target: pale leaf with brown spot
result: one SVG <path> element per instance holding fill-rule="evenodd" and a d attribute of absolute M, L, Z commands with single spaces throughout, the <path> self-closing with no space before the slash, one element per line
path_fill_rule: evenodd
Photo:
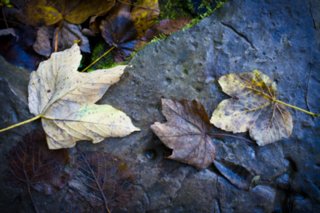
<path fill-rule="evenodd" d="M 218 81 L 223 91 L 233 98 L 224 100 L 223 100 L 213 112 L 210 122 L 219 128 L 236 133 L 249 131 L 250 136 L 261 146 L 275 142 L 283 138 L 287 138 L 291 135 L 293 127 L 293 123 L 291 115 L 283 105 L 277 102 L 277 93 L 276 84 L 266 75 L 257 70 L 253 70 L 255 71 L 238 74 L 233 73 L 222 76 Z"/>
<path fill-rule="evenodd" d="M 210 126 L 209 118 L 203 106 L 199 103 L 195 101 L 190 101 L 184 100 L 180 101 L 176 101 L 168 99 L 162 99 L 162 112 L 167 119 L 166 123 L 155 122 L 151 127 L 154 132 L 161 140 L 164 144 L 173 150 L 173 152 L 168 158 L 192 165 L 198 168 L 206 168 L 212 163 L 215 157 L 215 147 L 209 134 Z"/>
<path fill-rule="evenodd" d="M 53 53 L 49 59 L 40 64 L 37 71 L 31 73 L 28 89 L 29 93 L 29 111 L 35 115 L 41 115 L 43 127 L 47 136 L 47 142 L 50 149 L 54 149 L 67 148 L 75 146 L 76 142 L 82 140 L 89 140 L 95 143 L 101 142 L 105 137 L 122 137 L 139 130 L 132 123 L 130 118 L 123 112 L 109 105 L 97 105 L 95 104 L 105 93 L 112 84 L 118 82 L 126 66 L 119 66 L 109 69 L 104 69 L 98 70 L 88 73 L 81 73 L 77 71 L 81 60 L 81 56 L 79 46 L 75 44 L 71 48 L 61 52 Z"/>

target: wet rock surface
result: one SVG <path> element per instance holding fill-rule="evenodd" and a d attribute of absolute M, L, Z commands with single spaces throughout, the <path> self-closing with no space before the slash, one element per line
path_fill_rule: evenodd
<path fill-rule="evenodd" d="M 319 113 L 320 87 L 320 21 L 319 12 L 315 9 L 320 7 L 318 1 L 267 1 L 261 2 L 245 1 L 230 1 L 212 15 L 190 29 L 178 33 L 164 40 L 149 45 L 134 57 L 121 80 L 118 84 L 110 88 L 100 103 L 107 103 L 126 112 L 141 131 L 120 139 L 108 139 L 96 145 L 86 142 L 79 143 L 76 148 L 70 150 L 71 159 L 76 152 L 103 151 L 127 161 L 134 174 L 133 188 L 134 192 L 126 206 L 115 208 L 114 212 L 285 212 L 316 212 L 320 207 L 320 143 L 320 120 L 309 116 L 298 111 L 290 110 L 293 116 L 294 128 L 290 138 L 260 148 L 254 143 L 227 137 L 217 140 L 217 160 L 207 170 L 201 170 L 164 158 L 170 152 L 151 131 L 150 125 L 156 121 L 163 121 L 164 117 L 161 113 L 161 98 L 188 99 L 196 99 L 204 105 L 210 115 L 219 102 L 227 97 L 221 91 L 216 80 L 221 76 L 230 72 L 241 72 L 259 69 L 277 82 L 280 100 Z M 1 60 L 0 94 L 1 98 L 1 127 L 29 118 L 26 100 L 27 71 L 16 68 Z M 20 211 L 32 213 L 33 209 L 28 197 L 21 194 L 19 190 L 6 186 L 5 178 L 6 164 L 6 154 L 11 147 L 18 142 L 25 133 L 40 127 L 40 122 L 0 134 L 2 163 L 0 167 L 1 177 L 0 209 L 4 212 Z M 49 197 L 33 190 L 35 202 L 45 212 L 54 212 L 61 211 L 60 201 L 65 200 L 69 191 L 67 187 Z"/>

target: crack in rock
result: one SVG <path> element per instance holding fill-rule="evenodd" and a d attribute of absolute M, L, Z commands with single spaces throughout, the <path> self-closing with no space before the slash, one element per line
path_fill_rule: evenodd
<path fill-rule="evenodd" d="M 229 24 L 222 22 L 220 23 L 225 27 L 229 29 L 245 41 L 252 49 L 256 50 L 256 48 L 253 44 L 252 41 L 250 41 L 246 35 L 238 31 L 236 28 Z"/>

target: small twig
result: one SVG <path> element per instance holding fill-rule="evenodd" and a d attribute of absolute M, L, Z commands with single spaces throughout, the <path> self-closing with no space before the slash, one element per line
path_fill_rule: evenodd
<path fill-rule="evenodd" d="M 3 6 L 1 9 L 3 18 L 6 28 L 9 28 L 8 23 L 6 17 L 4 13 Z"/>
<path fill-rule="evenodd" d="M 54 36 L 55 36 L 54 48 L 54 52 L 57 52 L 58 50 L 58 44 L 59 38 L 59 34 L 61 30 L 63 22 L 60 22 L 57 28 L 57 30 Z"/>
<path fill-rule="evenodd" d="M 113 46 L 109 49 L 103 54 L 95 60 L 85 68 L 80 72 L 85 72 L 86 71 L 95 64 L 109 53 L 116 47 L 114 46 Z"/>

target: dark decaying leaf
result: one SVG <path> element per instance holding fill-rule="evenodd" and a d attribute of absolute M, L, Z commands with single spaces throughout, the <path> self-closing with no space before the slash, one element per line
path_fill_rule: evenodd
<path fill-rule="evenodd" d="M 161 35 L 169 36 L 171 34 L 180 30 L 185 26 L 191 21 L 191 19 L 185 18 L 181 18 L 177 19 L 166 19 L 162 20 L 158 23 L 152 26 L 152 28 L 148 29 L 145 34 L 145 40 L 149 41 L 153 39 L 155 37 Z"/>
<path fill-rule="evenodd" d="M 11 33 L 4 33 L 0 38 L 0 54 L 9 62 L 18 66 L 24 67 L 29 70 L 34 70 L 43 58 L 34 52 L 32 46 L 35 36 L 36 32 L 29 27 L 20 25 L 14 29 L 14 35 Z"/>
<path fill-rule="evenodd" d="M 222 175 L 234 185 L 240 189 L 249 190 L 254 175 L 250 173 L 247 169 L 239 165 L 237 165 L 231 162 L 224 161 L 220 162 L 215 160 L 214 163 L 215 166 Z"/>
<path fill-rule="evenodd" d="M 0 37 L 2 36 L 6 36 L 10 35 L 16 38 L 17 41 L 19 38 L 17 34 L 16 33 L 14 28 L 8 28 L 6 29 L 0 29 Z"/>
<path fill-rule="evenodd" d="M 233 98 L 224 100 L 220 103 L 213 113 L 211 119 L 211 123 L 217 127 L 227 131 L 231 131 L 234 133 L 244 132 L 249 131 L 251 137 L 256 140 L 257 144 L 261 146 L 277 141 L 283 138 L 287 138 L 292 134 L 293 124 L 291 115 L 283 105 L 278 103 L 276 84 L 266 75 L 255 69 L 254 71 L 241 73 L 239 74 L 233 73 L 225 75 L 219 78 L 219 83 L 223 91 Z"/>
<path fill-rule="evenodd" d="M 206 168 L 212 163 L 215 157 L 215 147 L 210 136 L 208 134 L 210 130 L 210 125 L 209 118 L 203 106 L 196 101 L 190 101 L 184 100 L 180 101 L 176 101 L 168 99 L 162 99 L 162 112 L 167 119 L 166 123 L 155 122 L 151 127 L 154 132 L 161 140 L 164 144 L 173 150 L 172 154 L 169 158 L 201 168 Z"/>
<path fill-rule="evenodd" d="M 33 45 L 33 49 L 40 55 L 44 56 L 49 57 L 52 52 L 51 40 L 52 38 L 53 32 L 53 28 L 51 27 L 42 26 L 44 27 L 40 27 L 37 31 L 36 40 L 34 44 Z"/>
<path fill-rule="evenodd" d="M 64 168 L 68 160 L 68 153 L 66 150 L 52 151 L 47 148 L 45 134 L 41 131 L 35 131 L 24 136 L 23 141 L 19 142 L 16 146 L 11 149 L 7 156 L 10 171 L 7 178 L 9 184 L 13 187 L 24 187 L 25 191 L 29 195 L 34 206 L 35 206 L 32 195 L 31 190 L 32 189 L 48 194 L 51 194 L 65 186 L 68 177 L 64 172 Z"/>
<path fill-rule="evenodd" d="M 75 162 L 77 167 L 73 179 L 70 180 L 69 185 L 72 192 L 71 196 L 69 195 L 70 200 L 77 196 L 82 200 L 89 203 L 92 208 L 96 211 L 101 210 L 101 212 L 108 212 L 121 207 L 125 207 L 125 205 L 130 199 L 133 193 L 132 186 L 133 176 L 126 163 L 123 161 L 109 154 L 101 152 L 88 152 L 86 153 L 80 153 L 77 157 Z M 68 203 L 72 208 L 72 201 Z"/>
<path fill-rule="evenodd" d="M 82 34 L 80 25 L 70 24 L 66 22 L 62 22 L 61 27 L 56 28 L 54 33 L 53 44 L 58 43 L 58 49 L 59 51 L 67 49 L 71 47 L 74 43 L 78 43 L 82 52 L 90 53 L 90 47 L 88 38 Z"/>
<path fill-rule="evenodd" d="M 29 0 L 25 5 L 23 9 L 23 13 L 25 16 L 23 21 L 35 26 L 40 25 L 45 25 L 49 26 L 57 23 L 63 20 L 73 24 L 80 24 L 87 20 L 91 16 L 96 15 L 100 15 L 107 12 L 114 6 L 115 0 L 59 0 Z"/>
<path fill-rule="evenodd" d="M 143 42 L 139 43 L 139 41 L 144 35 L 147 30 L 152 27 L 155 22 L 156 21 L 160 11 L 159 10 L 158 0 L 138 0 L 137 2 L 131 3 L 131 1 L 122 1 L 115 6 L 101 22 L 100 29 L 102 36 L 108 45 L 115 47 L 114 55 L 115 61 L 122 61 L 128 57 L 134 50 L 142 46 Z M 91 22 L 92 29 L 92 33 L 96 32 L 95 28 L 95 24 Z"/>
<path fill-rule="evenodd" d="M 70 48 L 74 43 L 78 43 L 82 52 L 90 53 L 90 46 L 88 38 L 82 34 L 80 25 L 71 24 L 66 22 L 62 22 L 59 26 L 54 28 L 50 26 L 45 26 L 38 28 L 37 35 L 35 43 L 33 45 L 33 49 L 39 54 L 43 56 L 49 57 L 53 51 L 57 44 L 57 50 L 61 51 Z"/>
<path fill-rule="evenodd" d="M 116 47 L 115 53 L 115 57 L 116 61 L 120 61 L 124 59 L 129 56 L 134 49 L 137 42 L 137 32 L 131 19 L 130 18 L 130 5 L 120 4 L 113 8 L 110 12 L 108 16 L 101 22 L 100 29 L 103 37 L 108 45 Z"/>

